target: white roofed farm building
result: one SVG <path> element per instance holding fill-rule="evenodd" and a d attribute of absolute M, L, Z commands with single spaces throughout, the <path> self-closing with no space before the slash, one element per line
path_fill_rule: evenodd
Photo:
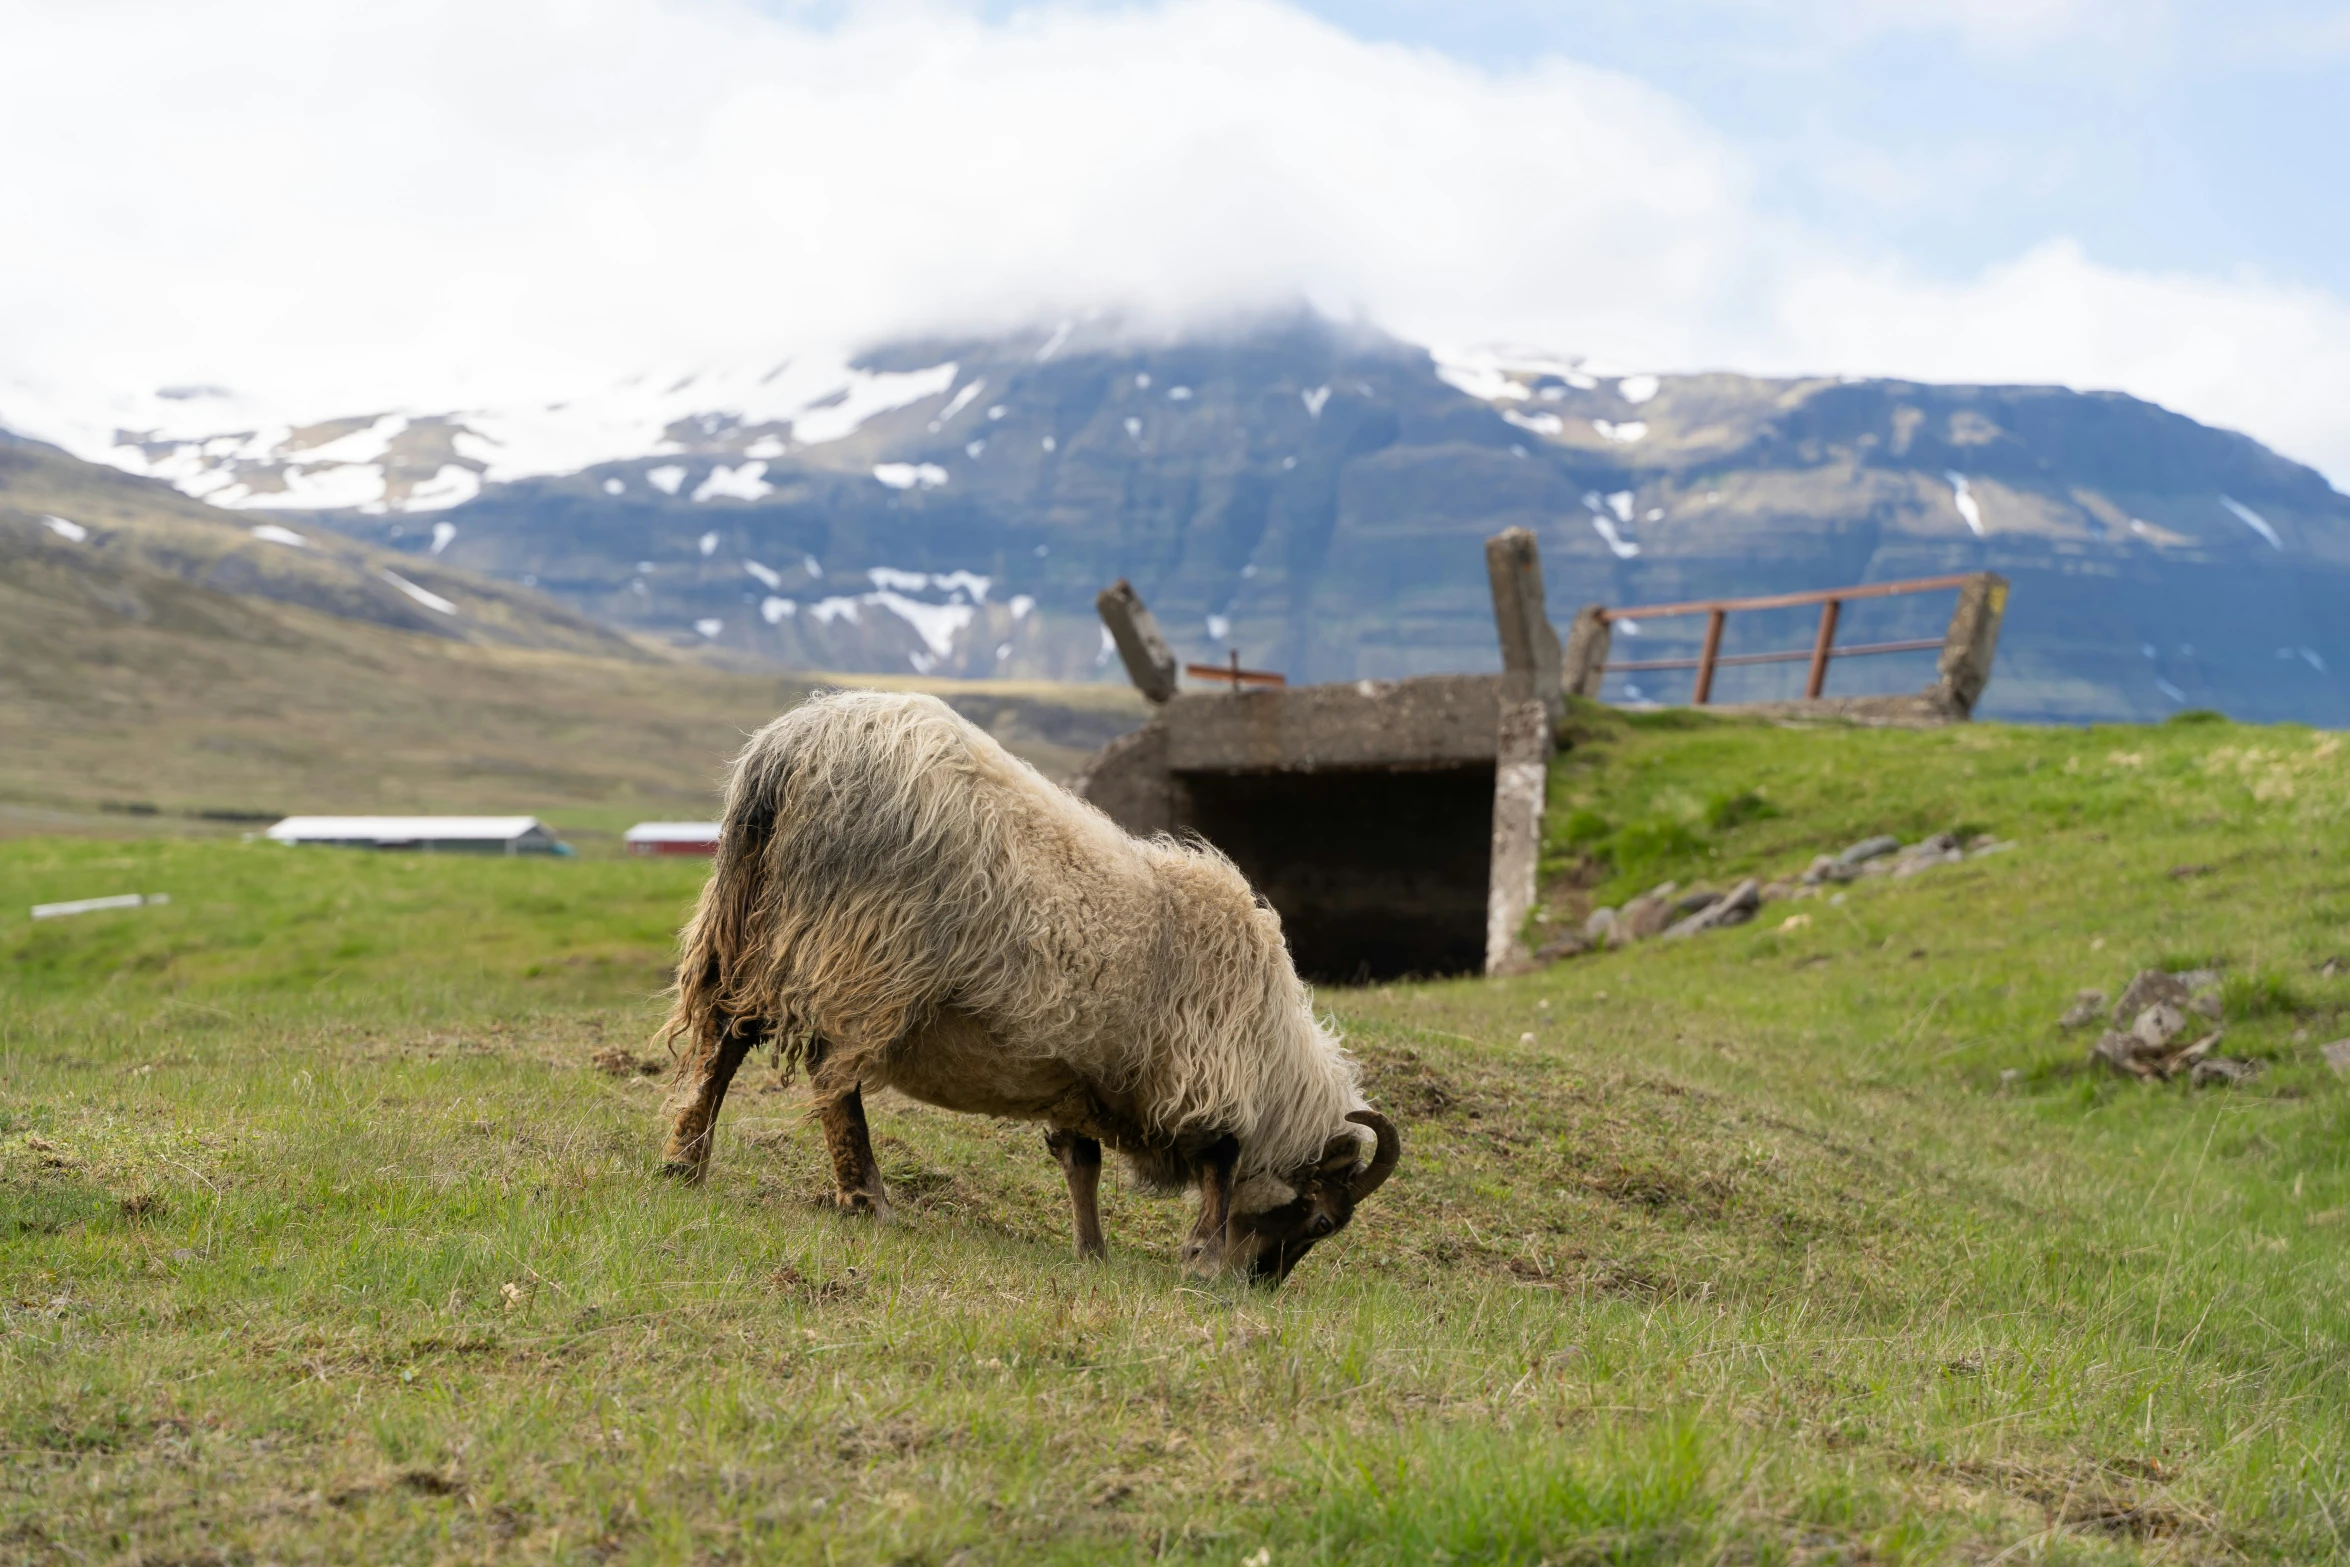
<path fill-rule="evenodd" d="M 721 825 L 715 822 L 643 822 L 629 828 L 624 835 L 626 853 L 637 856 L 691 855 L 706 856 L 714 853 L 720 839 Z"/>
<path fill-rule="evenodd" d="M 268 829 L 265 836 L 275 842 L 389 850 L 496 855 L 570 855 L 573 851 L 534 817 L 426 816 L 297 816 L 284 819 Z"/>

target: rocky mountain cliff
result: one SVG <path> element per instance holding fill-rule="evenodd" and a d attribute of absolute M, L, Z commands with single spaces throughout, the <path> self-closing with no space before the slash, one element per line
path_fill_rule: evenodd
<path fill-rule="evenodd" d="M 855 358 L 632 383 L 603 399 L 515 414 L 368 415 L 320 426 L 202 430 L 203 399 L 182 398 L 169 429 L 117 431 L 102 456 L 224 503 L 295 510 L 380 548 L 535 588 L 609 626 L 659 635 L 735 663 L 942 674 L 1117 678 L 1090 600 L 1112 578 L 1132 578 L 1184 653 L 1325 680 L 1497 667 L 1479 541 L 1500 526 L 1526 526 L 1541 539 L 1554 619 L 1591 600 L 1626 605 L 1991 568 L 2015 582 L 1987 715 L 2038 719 L 2151 718 L 2184 706 L 2218 706 L 2239 717 L 2350 725 L 2350 497 L 2256 443 L 2125 396 L 2047 388 L 1629 374 L 1536 354 L 1436 355 L 1373 331 L 1302 316 L 1226 332 L 1152 338 L 1097 321 L 999 338 L 896 343 Z M 1938 635 L 1947 595 L 1855 605 L 1843 625 L 1848 643 Z M 1923 685 L 1930 654 L 1840 662 L 1829 690 L 1854 693 Z M 1725 651 L 1808 646 L 1810 614 L 1735 617 Z M 1791 695 L 1800 665 L 1725 672 L 1720 700 Z M 1693 651 L 1701 622 L 1651 622 L 1619 658 Z M 1687 675 L 1610 679 L 1612 699 L 1681 701 Z"/>

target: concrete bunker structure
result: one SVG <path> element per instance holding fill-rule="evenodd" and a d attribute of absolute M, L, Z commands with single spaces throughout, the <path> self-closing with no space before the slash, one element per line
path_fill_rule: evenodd
<path fill-rule="evenodd" d="M 1181 667 L 1140 596 L 1123 580 L 1100 593 L 1096 605 L 1131 679 L 1155 710 L 1148 723 L 1097 752 L 1073 786 L 1131 832 L 1197 833 L 1228 855 L 1281 915 L 1301 973 L 1320 982 L 1348 983 L 1407 975 L 1509 971 L 1530 961 L 1520 932 L 1535 904 L 1547 766 L 1570 691 L 1594 697 L 1607 658 L 1609 609 L 1590 605 L 1577 616 L 1566 648 L 1547 618 L 1539 553 L 1531 532 L 1510 528 L 1485 542 L 1503 668 L 1500 674 L 1455 674 L 1286 688 L 1276 676 L 1192 666 L 1193 673 L 1229 682 L 1227 690 L 1181 689 Z M 1962 590 L 1936 684 L 1920 695 L 1769 704 L 1770 713 L 1909 725 L 1965 719 L 1989 672 L 2006 583 L 1985 573 Z"/>

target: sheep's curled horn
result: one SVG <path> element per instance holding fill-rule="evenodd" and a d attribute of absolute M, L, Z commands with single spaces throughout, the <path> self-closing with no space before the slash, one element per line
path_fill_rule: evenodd
<path fill-rule="evenodd" d="M 1358 1203 L 1365 1199 L 1387 1179 L 1400 1159 L 1400 1137 L 1392 1123 L 1377 1111 L 1366 1109 L 1348 1112 L 1346 1119 L 1372 1131 L 1376 1140 L 1374 1155 L 1369 1163 L 1350 1180 L 1349 1189 L 1351 1200 Z"/>

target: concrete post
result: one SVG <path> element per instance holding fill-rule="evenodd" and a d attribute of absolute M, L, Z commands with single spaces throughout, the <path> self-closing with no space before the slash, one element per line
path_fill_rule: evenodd
<path fill-rule="evenodd" d="M 1532 962 L 1520 932 L 1537 899 L 1541 832 L 1552 731 L 1548 712 L 1539 700 L 1502 704 L 1497 725 L 1494 799 L 1488 885 L 1486 971 L 1490 976 L 1518 971 Z"/>
<path fill-rule="evenodd" d="M 1571 621 L 1563 658 L 1562 680 L 1566 693 L 1594 700 L 1600 698 L 1604 669 L 1611 649 L 1612 629 L 1606 617 L 1604 606 L 1594 604 L 1583 607 Z"/>
<path fill-rule="evenodd" d="M 1174 652 L 1159 631 L 1149 611 L 1128 581 L 1122 578 L 1096 596 L 1097 611 L 1110 634 L 1131 680 L 1145 698 L 1154 704 L 1167 702 L 1176 694 L 1178 669 Z"/>
<path fill-rule="evenodd" d="M 1564 718 L 1560 642 L 1548 619 L 1537 542 L 1530 530 L 1512 527 L 1487 539 L 1485 549 L 1504 670 L 1502 699 L 1505 705 L 1530 700 L 1541 701 L 1553 724 Z"/>
<path fill-rule="evenodd" d="M 1956 718 L 1967 719 L 1990 678 L 1995 651 L 2009 589 L 2008 580 L 1992 572 L 1975 574 L 1961 589 L 1938 664 L 1939 681 L 1933 695 Z"/>

